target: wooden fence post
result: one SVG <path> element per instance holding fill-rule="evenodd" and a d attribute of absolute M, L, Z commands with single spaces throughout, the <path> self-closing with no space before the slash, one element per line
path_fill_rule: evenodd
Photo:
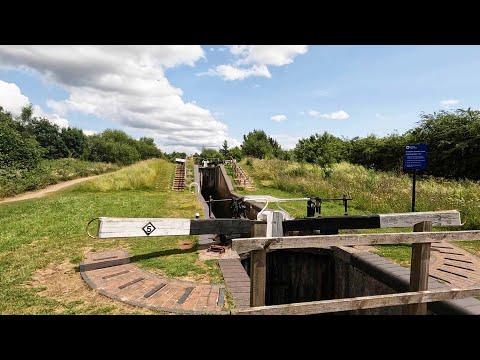
<path fill-rule="evenodd" d="M 269 237 L 282 237 L 283 235 L 283 224 L 282 226 L 283 218 L 283 213 L 279 211 L 265 211 L 265 212 L 267 216 L 267 231 L 266 236 Z"/>
<path fill-rule="evenodd" d="M 431 243 L 413 243 L 412 248 L 410 282 L 409 291 L 422 291 L 428 289 L 429 265 Z M 412 304 L 407 306 L 407 314 L 412 315 L 427 315 L 427 303 L 420 303 L 418 304 Z M 426 221 L 415 224 L 414 228 L 414 232 L 428 232 L 432 230 L 432 221 Z"/>
<path fill-rule="evenodd" d="M 251 251 L 250 266 L 250 283 L 251 281 L 250 306 L 252 307 L 261 306 L 265 306 L 266 280 L 266 252 L 263 248 L 263 250 L 257 250 Z"/>
<path fill-rule="evenodd" d="M 266 250 L 262 249 L 263 250 L 257 250 L 251 251 L 250 266 L 250 280 L 251 284 L 250 305 L 252 307 L 261 306 L 265 306 L 266 282 L 266 272 L 267 268 L 266 259 Z M 267 216 L 266 235 L 268 237 L 279 237 L 283 236 L 283 230 L 282 226 L 283 218 L 283 213 L 279 211 L 266 211 L 263 213 Z M 254 232 L 260 230 L 260 228 L 256 229 L 254 224 Z"/>

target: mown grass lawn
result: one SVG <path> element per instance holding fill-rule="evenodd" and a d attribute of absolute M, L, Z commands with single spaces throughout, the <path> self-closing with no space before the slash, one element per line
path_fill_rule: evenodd
<path fill-rule="evenodd" d="M 221 277 L 216 261 L 200 262 L 196 253 L 198 237 L 194 236 L 147 238 L 135 238 L 96 240 L 86 236 L 85 226 L 90 219 L 101 216 L 114 217 L 177 217 L 194 218 L 196 212 L 203 213 L 195 195 L 185 191 L 177 192 L 170 190 L 175 165 L 164 160 L 155 159 L 146 161 L 73 187 L 44 198 L 0 205 L 0 314 L 85 314 L 152 313 L 151 311 L 129 306 L 101 296 L 84 284 L 78 272 L 78 266 L 87 251 L 100 251 L 108 249 L 126 248 L 134 258 L 137 265 L 173 278 L 219 282 Z"/>

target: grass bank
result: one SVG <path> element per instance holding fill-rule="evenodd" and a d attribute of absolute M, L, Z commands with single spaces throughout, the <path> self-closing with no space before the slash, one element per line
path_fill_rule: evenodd
<path fill-rule="evenodd" d="M 196 212 L 203 213 L 195 195 L 185 191 L 171 191 L 171 178 L 175 165 L 164 160 L 152 159 L 97 178 L 44 198 L 0 205 L 0 226 L 2 233 L 0 240 L 0 314 L 93 314 L 150 313 L 150 311 L 129 306 L 106 298 L 89 289 L 79 276 L 78 267 L 86 252 L 120 248 L 126 248 L 138 260 L 134 263 L 146 269 L 175 278 L 219 282 L 221 277 L 216 261 L 200 262 L 196 253 L 198 241 L 196 236 L 95 240 L 88 237 L 85 232 L 85 226 L 88 220 L 99 216 L 116 217 L 182 217 L 193 218 Z"/>
<path fill-rule="evenodd" d="M 309 164 L 302 164 L 288 161 L 247 159 L 241 162 L 243 167 L 262 185 L 294 193 L 327 197 L 338 197 L 345 193 L 353 198 L 352 205 L 357 209 L 372 213 L 407 212 L 411 210 L 411 191 L 412 183 L 411 176 L 371 170 L 344 162 L 334 165 L 328 177 L 321 167 Z M 431 178 L 417 180 L 416 206 L 417 211 L 428 211 L 457 209 L 463 211 L 467 221 L 463 229 L 480 229 L 480 183 L 472 181 L 454 181 Z"/>
<path fill-rule="evenodd" d="M 241 161 L 241 166 L 253 177 L 259 189 L 254 193 L 285 197 L 303 197 L 307 196 L 340 197 L 345 193 L 354 199 L 349 203 L 350 215 L 361 214 L 407 212 L 411 211 L 411 176 L 371 170 L 344 162 L 335 164 L 328 174 L 319 166 L 279 160 L 261 160 L 248 158 Z M 429 211 L 457 209 L 463 211 L 462 220 L 467 222 L 461 229 L 480 229 L 480 183 L 472 181 L 456 181 L 439 179 L 431 177 L 417 180 L 416 207 L 417 211 Z M 410 258 L 410 246 L 380 246 L 379 251 L 380 255 L 388 257 L 404 265 L 408 265 Z M 296 217 L 306 216 L 305 202 L 295 204 L 281 203 L 282 207 Z M 322 215 L 343 215 L 341 204 L 325 203 L 322 207 Z M 480 242 L 455 243 L 476 255 L 480 255 Z M 400 229 L 391 229 L 391 231 L 399 231 Z M 445 228 L 449 230 L 455 230 L 455 228 Z M 408 231 L 412 229 L 402 229 Z"/>
<path fill-rule="evenodd" d="M 36 169 L 28 170 L 20 170 L 0 169 L 0 199 L 11 196 L 17 195 L 24 192 L 34 190 L 41 189 L 60 182 L 93 175 L 101 174 L 119 169 L 117 165 L 106 163 L 84 161 L 71 158 L 66 159 L 50 160 L 43 160 Z"/>

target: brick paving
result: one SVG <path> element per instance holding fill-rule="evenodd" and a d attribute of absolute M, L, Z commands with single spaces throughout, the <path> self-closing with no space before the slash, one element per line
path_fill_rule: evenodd
<path fill-rule="evenodd" d="M 80 272 L 87 284 L 104 296 L 133 305 L 161 311 L 197 314 L 229 314 L 223 309 L 224 299 L 224 286 L 220 284 L 214 284 L 184 281 L 163 277 L 144 270 L 130 263 L 128 253 L 122 249 L 113 251 L 97 252 L 87 254 L 86 259 L 80 264 Z"/>
<path fill-rule="evenodd" d="M 239 259 L 220 259 L 219 263 L 225 282 L 226 287 L 232 295 L 234 303 L 236 308 L 245 308 L 250 306 L 250 279 L 242 265 Z"/>
<path fill-rule="evenodd" d="M 450 287 L 455 287 L 462 288 L 474 286 L 480 282 L 480 259 L 468 252 L 447 242 L 440 242 L 438 243 L 432 243 L 431 250 L 431 254 L 429 270 L 431 277 L 441 282 Z"/>
<path fill-rule="evenodd" d="M 134 265 L 129 263 L 129 254 L 123 250 L 115 250 L 98 253 L 89 253 L 80 266 L 81 274 L 87 284 L 107 297 L 133 305 L 162 311 L 201 314 L 229 314 L 223 308 L 225 301 L 224 296 L 226 287 L 231 294 L 236 308 L 245 308 L 250 306 L 250 280 L 239 259 L 219 259 L 219 263 L 226 285 L 184 281 L 166 278 L 141 269 Z M 480 285 L 480 260 L 468 252 L 449 243 L 432 243 L 430 265 L 430 277 L 450 287 L 463 288 Z"/>
<path fill-rule="evenodd" d="M 480 285 L 480 259 L 476 257 L 469 252 L 447 242 L 431 243 L 431 254 L 429 268 L 429 274 L 431 278 L 440 282 L 452 288 L 465 288 Z M 355 249 L 374 252 L 375 248 L 368 246 L 355 246 Z"/>

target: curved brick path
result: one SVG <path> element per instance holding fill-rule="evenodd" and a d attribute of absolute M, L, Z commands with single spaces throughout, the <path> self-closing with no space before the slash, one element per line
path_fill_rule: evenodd
<path fill-rule="evenodd" d="M 442 282 L 446 285 L 452 287 L 469 287 L 480 283 L 480 259 L 468 252 L 447 242 L 431 243 L 431 254 L 429 270 L 431 277 Z"/>
<path fill-rule="evenodd" d="M 89 253 L 80 266 L 81 275 L 87 284 L 104 296 L 136 306 L 144 307 L 155 310 L 174 312 L 200 314 L 228 314 L 229 312 L 223 310 L 225 292 L 223 284 L 214 284 L 184 281 L 162 277 L 139 268 L 129 262 L 129 257 L 127 252 L 123 250 Z"/>

